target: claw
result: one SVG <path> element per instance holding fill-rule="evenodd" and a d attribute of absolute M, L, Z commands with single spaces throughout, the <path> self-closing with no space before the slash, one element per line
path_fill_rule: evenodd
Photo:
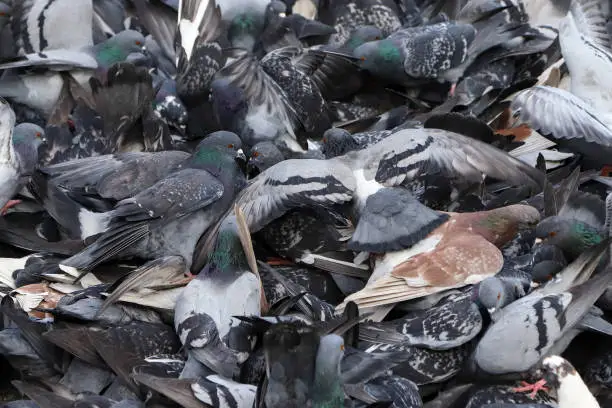
<path fill-rule="evenodd" d="M 454 96 L 456 89 L 457 84 L 456 83 L 452 83 L 450 88 L 449 95 L 450 97 Z"/>
<path fill-rule="evenodd" d="M 547 384 L 545 379 L 542 379 L 532 384 L 521 380 L 521 387 L 517 387 L 511 390 L 514 392 L 525 392 L 532 391 L 529 395 L 530 398 L 534 399 L 538 392 L 539 391 L 544 391 L 548 392 L 548 388 L 544 386 Z"/>
<path fill-rule="evenodd" d="M 6 215 L 9 209 L 21 203 L 23 201 L 19 200 L 10 200 L 0 209 L 0 213 L 2 216 Z"/>

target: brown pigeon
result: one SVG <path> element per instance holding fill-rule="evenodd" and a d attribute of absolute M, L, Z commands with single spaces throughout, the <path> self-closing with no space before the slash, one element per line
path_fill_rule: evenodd
<path fill-rule="evenodd" d="M 388 305 L 479 282 L 487 277 L 494 275 L 502 268 L 504 260 L 499 248 L 512 240 L 519 231 L 537 225 L 540 218 L 539 212 L 531 206 L 517 204 L 487 211 L 468 213 L 448 213 L 449 219 L 414 246 L 405 250 L 387 253 L 377 260 L 375 269 L 365 288 L 348 296 L 338 307 L 338 311 L 343 310 L 347 302 L 353 301 L 362 309 Z"/>

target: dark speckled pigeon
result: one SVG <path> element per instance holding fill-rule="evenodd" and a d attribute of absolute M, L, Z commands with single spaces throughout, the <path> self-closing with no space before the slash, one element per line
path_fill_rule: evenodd
<path fill-rule="evenodd" d="M 133 195 L 118 202 L 111 211 L 96 214 L 90 212 L 88 221 L 80 224 L 90 233 L 103 233 L 100 237 L 83 251 L 63 262 L 60 267 L 74 278 L 80 275 L 79 269 L 87 270 L 108 259 L 137 256 L 150 259 L 168 255 L 181 255 L 190 267 L 195 246 L 200 236 L 225 213 L 244 184 L 244 176 L 235 160 L 238 155 L 244 159 L 239 138 L 234 134 L 222 131 L 210 135 L 199 144 L 195 152 L 180 165 L 177 170 Z M 41 192 L 50 188 L 55 196 L 46 194 L 52 204 L 63 193 L 53 186 L 45 186 L 43 181 L 43 188 L 35 187 Z M 79 217 L 82 207 L 72 204 L 73 217 Z M 64 198 L 66 205 L 72 200 Z"/>

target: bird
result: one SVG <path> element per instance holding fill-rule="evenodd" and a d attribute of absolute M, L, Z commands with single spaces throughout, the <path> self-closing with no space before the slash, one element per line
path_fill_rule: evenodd
<path fill-rule="evenodd" d="M 606 333 L 610 332 L 609 324 L 590 311 L 591 307 L 604 291 L 611 276 L 607 270 L 597 274 L 590 278 L 598 263 L 606 246 L 605 242 L 584 253 L 564 270 L 560 273 L 561 279 L 552 281 L 500 310 L 498 319 L 487 329 L 476 347 L 472 358 L 473 370 L 479 370 L 494 375 L 510 375 L 525 372 L 534 367 L 542 358 L 552 354 L 562 352 L 581 327 L 587 327 Z M 513 360 L 499 350 L 523 350 L 524 359 Z"/>
<path fill-rule="evenodd" d="M 72 71 L 78 83 L 88 88 L 88 79 L 96 72 L 100 75 L 116 62 L 126 61 L 130 55 L 142 55 L 142 48 L 145 43 L 145 38 L 141 33 L 131 30 L 125 30 L 101 43 L 77 50 L 63 49 L 57 49 L 49 50 L 44 53 L 32 53 L 16 57 L 0 63 L 0 69 L 4 69 L 36 67 L 47 67 L 57 70 L 63 70 Z M 10 98 L 44 112 L 49 115 L 60 95 L 63 83 L 61 75 L 53 71 L 47 71 L 40 74 L 27 74 L 21 75 L 12 71 L 4 73 L 0 81 L 2 85 L 1 96 Z"/>
<path fill-rule="evenodd" d="M 70 281 L 76 279 L 83 274 L 79 270 L 88 270 L 106 260 L 119 256 L 127 257 L 142 256 L 149 259 L 167 255 L 182 255 L 190 268 L 195 247 L 199 237 L 227 211 L 246 179 L 235 159 L 244 160 L 240 139 L 234 133 L 222 131 L 206 137 L 191 156 L 183 162 L 181 168 L 131 196 L 118 202 L 112 210 L 104 213 L 90 213 L 93 217 L 85 226 L 88 230 L 88 235 L 102 233 L 91 245 L 79 253 L 63 261 L 59 267 L 71 276 Z M 82 206 L 72 204 L 75 215 L 81 212 Z M 68 198 L 64 203 L 73 202 Z"/>
<path fill-rule="evenodd" d="M 545 358 L 542 362 L 542 366 L 541 370 L 546 383 L 550 387 L 555 391 L 560 408 L 562 408 L 579 405 L 586 408 L 596 408 L 600 406 L 596 399 L 591 393 L 574 367 L 564 358 L 557 355 L 553 355 Z"/>
<path fill-rule="evenodd" d="M 508 242 L 518 231 L 534 227 L 539 220 L 539 212 L 533 207 L 522 205 L 513 205 L 488 211 L 472 213 L 451 213 L 446 221 L 427 235 L 414 246 L 404 250 L 386 253 L 378 262 L 365 288 L 347 297 L 344 302 L 352 301 L 364 308 L 394 304 L 399 302 L 424 296 L 441 291 L 479 282 L 499 272 L 503 266 L 503 256 L 498 248 Z M 344 303 L 339 306 L 339 311 L 343 309 Z"/>
<path fill-rule="evenodd" d="M 244 224 L 240 225 L 240 215 L 230 215 L 222 221 L 217 234 L 215 247 L 209 258 L 209 262 L 185 288 L 177 300 L 174 312 L 175 328 L 183 344 L 188 348 L 190 356 L 227 378 L 237 377 L 239 364 L 245 361 L 250 352 L 242 350 L 233 350 L 224 344 L 224 340 L 228 334 L 233 316 L 258 316 L 265 308 L 265 297 L 260 279 L 256 270 L 250 270 L 251 266 L 256 264 L 248 230 Z M 236 302 L 226 302 L 227 296 L 236 296 Z"/>
<path fill-rule="evenodd" d="M 550 135 L 563 145 L 583 154 L 591 160 L 584 163 L 592 166 L 605 165 L 612 138 L 609 113 L 605 102 L 610 96 L 605 84 L 605 73 L 609 69 L 611 51 L 608 33 L 605 29 L 606 17 L 599 2 L 573 0 L 566 15 L 559 25 L 559 38 L 562 54 L 572 79 L 569 91 L 549 86 L 537 86 L 521 91 L 512 102 L 511 108 L 517 123 L 525 123 L 545 135 Z M 555 123 L 548 119 L 553 115 L 564 119 Z"/>
<path fill-rule="evenodd" d="M 360 245 L 397 247 L 399 237 L 404 236 L 408 244 L 418 242 L 413 235 L 424 236 L 439 224 L 440 217 L 426 207 L 421 205 L 400 188 L 390 189 L 394 186 L 406 185 L 419 176 L 419 170 L 434 166 L 444 174 L 452 175 L 453 171 L 459 171 L 465 179 L 480 182 L 483 173 L 493 177 L 529 184 L 537 189 L 542 177 L 540 173 L 490 146 L 455 133 L 437 129 L 404 129 L 365 149 L 327 160 L 286 160 L 269 168 L 250 181 L 238 200 L 252 232 L 257 231 L 295 205 L 331 205 L 351 202 L 360 212 L 371 204 L 378 213 L 385 211 L 414 220 L 411 224 L 397 223 L 402 226 L 392 233 L 394 223 L 387 223 L 381 228 L 376 226 L 375 212 L 363 233 L 359 234 L 360 223 L 357 223 L 356 235 L 364 237 Z M 416 210 L 433 214 L 427 217 L 427 222 L 411 213 Z M 391 202 L 375 199 L 382 194 L 394 194 L 395 199 Z M 399 198 L 413 207 L 390 207 L 399 204 Z M 376 237 L 377 242 L 372 239 L 366 241 L 367 237 Z M 497 157 L 494 166 L 491 159 Z M 380 231 L 373 236 L 376 227 Z M 459 154 L 460 149 L 466 153 Z M 449 155 L 456 156 L 452 160 Z"/>

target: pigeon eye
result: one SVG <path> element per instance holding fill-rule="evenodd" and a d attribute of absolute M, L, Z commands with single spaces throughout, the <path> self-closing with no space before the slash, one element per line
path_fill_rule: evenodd
<path fill-rule="evenodd" d="M 375 39 L 375 40 L 379 40 L 382 38 L 380 36 L 376 36 Z"/>
<path fill-rule="evenodd" d="M 501 297 L 501 293 L 498 293 L 497 296 L 497 300 L 499 301 Z"/>
<path fill-rule="evenodd" d="M 344 344 L 340 345 L 340 350 L 343 351 L 345 350 L 345 346 L 343 345 Z"/>
<path fill-rule="evenodd" d="M 327 139 L 325 136 L 322 140 L 323 143 L 327 143 Z"/>
<path fill-rule="evenodd" d="M 551 237 L 555 237 L 557 233 L 554 231 L 553 231 L 548 234 L 550 238 Z"/>
<path fill-rule="evenodd" d="M 362 56 L 359 58 L 361 61 L 366 61 L 366 57 Z"/>
<path fill-rule="evenodd" d="M 142 42 L 138 40 L 136 40 L 135 43 L 137 46 L 141 46 L 142 44 Z"/>
<path fill-rule="evenodd" d="M 234 145 L 232 144 L 228 144 L 228 148 L 234 148 Z"/>
<path fill-rule="evenodd" d="M 35 137 L 37 138 L 41 138 L 42 135 L 41 132 L 36 132 Z"/>
<path fill-rule="evenodd" d="M 252 157 L 256 158 L 257 157 L 260 155 L 259 152 L 255 151 L 254 153 L 253 151 Z"/>

